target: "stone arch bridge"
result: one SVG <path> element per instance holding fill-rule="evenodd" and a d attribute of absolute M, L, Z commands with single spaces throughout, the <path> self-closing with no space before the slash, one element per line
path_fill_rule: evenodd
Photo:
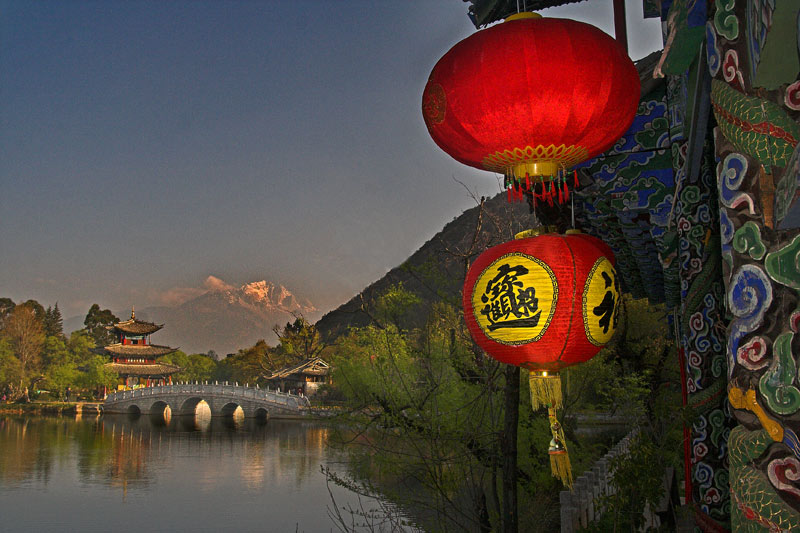
<path fill-rule="evenodd" d="M 309 416 L 310 404 L 308 398 L 278 391 L 234 384 L 227 384 L 190 382 L 149 387 L 125 391 L 116 391 L 109 394 L 105 400 L 103 408 L 104 413 L 163 414 L 168 407 L 172 416 L 193 415 L 198 404 L 203 400 L 207 403 L 213 416 L 232 416 L 237 408 L 241 408 L 246 418 L 296 418 Z"/>

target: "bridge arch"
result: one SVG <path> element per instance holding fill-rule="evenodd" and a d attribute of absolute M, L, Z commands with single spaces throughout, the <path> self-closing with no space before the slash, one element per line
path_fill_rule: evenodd
<path fill-rule="evenodd" d="M 258 420 L 260 421 L 264 421 L 268 420 L 269 416 L 269 411 L 264 407 L 258 407 L 254 410 L 253 415 L 253 417 Z"/>
<path fill-rule="evenodd" d="M 177 413 L 182 416 L 193 416 L 197 414 L 198 408 L 201 404 L 205 404 L 210 411 L 210 407 L 206 401 L 202 397 L 198 396 L 192 396 L 183 401 Z"/>
<path fill-rule="evenodd" d="M 139 406 L 135 404 L 132 404 L 128 406 L 126 411 L 128 415 L 132 416 L 133 417 L 137 417 L 141 415 L 141 410 Z"/>
<path fill-rule="evenodd" d="M 149 407 L 149 415 L 152 422 L 157 425 L 164 425 L 170 422 L 172 414 L 172 410 L 169 404 L 165 401 L 161 400 L 157 400 Z"/>
<path fill-rule="evenodd" d="M 229 402 L 224 404 L 220 410 L 220 414 L 226 417 L 239 418 L 244 416 L 244 409 L 239 403 L 235 402 Z"/>

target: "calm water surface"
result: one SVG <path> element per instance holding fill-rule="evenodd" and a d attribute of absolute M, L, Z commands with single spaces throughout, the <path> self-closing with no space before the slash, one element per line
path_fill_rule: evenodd
<path fill-rule="evenodd" d="M 330 429 L 321 422 L 271 420 L 265 423 L 218 418 L 175 417 L 167 424 L 144 417 L 109 416 L 93 419 L 0 416 L 0 531 L 42 532 L 47 531 L 234 531 L 317 532 L 338 531 L 328 514 L 332 503 L 321 464 L 342 475 L 347 471 L 341 456 L 325 446 Z M 332 486 L 338 506 L 357 503 L 353 495 Z"/>

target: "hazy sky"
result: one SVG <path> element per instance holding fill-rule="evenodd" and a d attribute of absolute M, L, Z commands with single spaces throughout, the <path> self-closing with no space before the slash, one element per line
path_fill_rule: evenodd
<path fill-rule="evenodd" d="M 200 290 L 209 274 L 235 285 L 262 279 L 280 283 L 326 310 L 337 306 L 403 260 L 473 202 L 454 176 L 480 195 L 499 191 L 494 175 L 462 166 L 437 148 L 426 132 L 420 110 L 422 90 L 433 65 L 452 45 L 475 31 L 466 14 L 468 4 L 460 0 L 214 1 L 0 0 L 0 294 L 19 302 L 33 297 L 46 306 L 58 302 L 64 316 L 85 314 L 92 302 L 116 310 L 179 302 Z M 627 1 L 632 58 L 637 59 L 660 47 L 660 25 L 653 19 L 641 22 L 641 0 Z M 590 21 L 613 35 L 611 0 L 592 0 L 542 13 Z"/>

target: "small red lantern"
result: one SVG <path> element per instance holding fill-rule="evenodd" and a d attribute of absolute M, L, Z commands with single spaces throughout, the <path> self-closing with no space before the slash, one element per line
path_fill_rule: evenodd
<path fill-rule="evenodd" d="M 522 188 L 530 191 L 537 178 L 541 182 L 557 179 L 556 187 L 541 188 L 546 199 L 555 198 L 556 190 L 563 190 L 565 169 L 605 151 L 624 134 L 632 122 L 640 97 L 640 83 L 637 70 L 623 48 L 611 37 L 591 25 L 566 19 L 543 18 L 533 13 L 521 13 L 500 24 L 479 31 L 458 43 L 440 59 L 433 69 L 423 93 L 422 109 L 426 126 L 437 145 L 461 163 L 481 169 L 502 173 L 520 197 Z"/>
<path fill-rule="evenodd" d="M 530 371 L 531 397 L 533 409 L 548 405 L 553 437 L 550 453 L 554 474 L 571 485 L 571 476 L 563 433 L 554 413 L 562 404 L 559 370 L 592 358 L 612 337 L 618 321 L 620 305 L 620 292 L 611 249 L 597 238 L 578 233 L 546 234 L 514 240 L 489 249 L 477 258 L 468 271 L 463 290 L 463 304 L 466 323 L 475 342 L 497 361 L 523 367 Z"/>

